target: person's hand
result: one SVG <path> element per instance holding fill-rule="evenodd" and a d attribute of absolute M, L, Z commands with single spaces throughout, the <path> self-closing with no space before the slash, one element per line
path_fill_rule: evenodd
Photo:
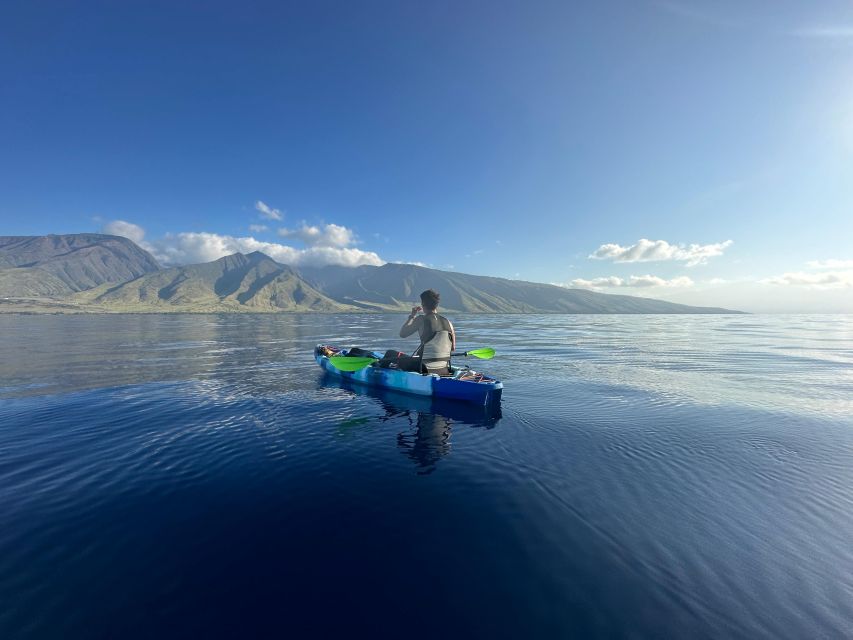
<path fill-rule="evenodd" d="M 410 318 L 413 318 L 423 309 L 419 306 L 414 306 L 411 311 Z"/>

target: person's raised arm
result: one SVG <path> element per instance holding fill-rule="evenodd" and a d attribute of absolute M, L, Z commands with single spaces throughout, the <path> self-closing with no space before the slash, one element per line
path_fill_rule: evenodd
<path fill-rule="evenodd" d="M 414 306 L 408 318 L 401 328 L 399 334 L 401 338 L 405 338 L 411 335 L 417 331 L 419 326 L 418 313 L 422 308 L 418 306 Z"/>

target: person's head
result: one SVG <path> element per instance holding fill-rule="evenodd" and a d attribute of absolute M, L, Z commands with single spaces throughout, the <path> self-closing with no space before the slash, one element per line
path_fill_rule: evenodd
<path fill-rule="evenodd" d="M 425 311 L 434 311 L 437 309 L 440 299 L 440 294 L 432 289 L 429 289 L 420 294 L 421 303 Z"/>

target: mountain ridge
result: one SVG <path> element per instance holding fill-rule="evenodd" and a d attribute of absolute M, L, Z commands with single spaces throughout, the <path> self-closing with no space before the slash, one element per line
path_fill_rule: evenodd
<path fill-rule="evenodd" d="M 0 236 L 0 311 L 49 312 L 154 313 L 171 312 L 407 312 L 423 290 L 431 288 L 441 291 L 444 312 L 513 313 L 713 313 L 742 313 L 714 307 L 697 307 L 648 298 L 601 293 L 546 284 L 444 271 L 403 263 L 346 267 L 337 265 L 296 267 L 279 263 L 261 252 L 231 254 L 207 263 L 161 268 L 150 254 L 127 238 L 100 234 L 71 234 L 63 236 Z"/>
<path fill-rule="evenodd" d="M 65 296 L 109 282 L 121 282 L 159 270 L 160 266 L 152 255 L 127 238 L 104 234 L 66 234 L 41 236 L 0 236 L 0 297 L 48 297 Z"/>

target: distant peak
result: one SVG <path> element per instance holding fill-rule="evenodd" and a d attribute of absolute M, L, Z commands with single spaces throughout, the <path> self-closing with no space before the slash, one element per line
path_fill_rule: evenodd
<path fill-rule="evenodd" d="M 264 263 L 278 264 L 273 259 L 263 252 L 258 251 L 254 251 L 247 254 L 238 252 L 219 258 L 215 262 L 222 264 L 229 268 L 241 267 L 247 265 L 258 265 Z"/>
<path fill-rule="evenodd" d="M 244 264 L 248 262 L 248 258 L 243 254 L 238 252 L 221 257 L 213 262 L 229 265 L 239 265 Z"/>

